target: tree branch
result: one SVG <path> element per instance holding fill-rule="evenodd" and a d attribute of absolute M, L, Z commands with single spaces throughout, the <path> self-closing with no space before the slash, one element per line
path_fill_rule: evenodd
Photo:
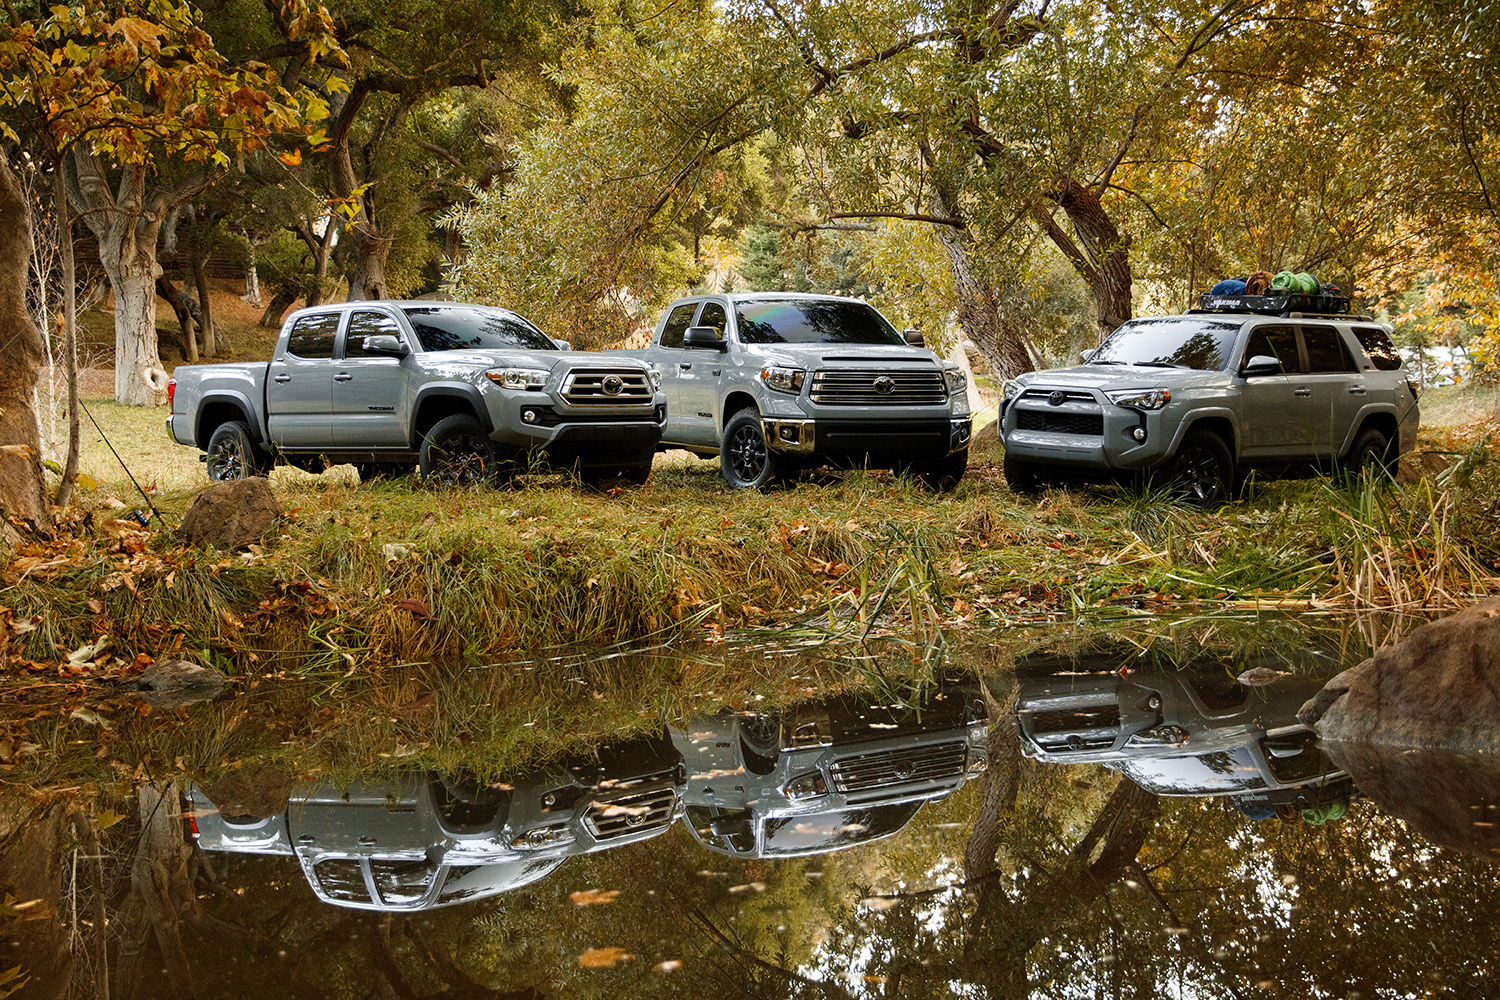
<path fill-rule="evenodd" d="M 893 212 L 846 212 L 844 213 L 830 213 L 828 218 L 836 219 L 886 218 L 934 224 L 959 229 L 967 228 L 964 221 L 956 218 L 930 215 L 921 213 Z"/>

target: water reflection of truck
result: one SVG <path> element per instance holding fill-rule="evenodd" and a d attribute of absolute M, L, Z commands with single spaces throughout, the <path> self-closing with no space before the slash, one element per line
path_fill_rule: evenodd
<path fill-rule="evenodd" d="M 671 741 L 660 737 L 601 749 L 595 755 L 510 782 L 483 783 L 416 771 L 385 780 L 354 781 L 346 789 L 322 782 L 297 787 L 285 812 L 270 816 L 233 815 L 220 811 L 199 786 L 189 791 L 193 831 L 204 850 L 294 856 L 317 897 L 340 906 L 382 910 L 421 910 L 494 895 L 532 883 L 552 872 L 568 857 L 644 840 L 664 832 L 680 814 L 680 792 L 686 775 Z"/>
<path fill-rule="evenodd" d="M 1168 666 L 1135 665 L 1126 673 L 1099 670 L 1117 664 L 1112 658 L 1095 661 L 1039 660 L 1017 665 L 1021 679 L 1017 707 L 1023 754 L 1048 763 L 1101 763 L 1124 774 L 1149 791 L 1165 795 L 1229 795 L 1297 787 L 1341 776 L 1340 770 L 1324 755 L 1313 734 L 1296 720 L 1296 710 L 1322 687 L 1322 680 L 1288 673 L 1264 685 L 1246 686 L 1233 677 L 1250 664 L 1201 661 L 1181 670 Z"/>
<path fill-rule="evenodd" d="M 951 683 L 916 709 L 879 706 L 846 697 L 770 713 L 726 713 L 690 721 L 687 731 L 673 733 L 688 770 L 684 816 L 692 836 L 709 849 L 736 857 L 800 856 L 844 849 L 892 835 L 909 823 L 925 802 L 948 795 L 986 767 L 987 712 L 975 686 Z"/>

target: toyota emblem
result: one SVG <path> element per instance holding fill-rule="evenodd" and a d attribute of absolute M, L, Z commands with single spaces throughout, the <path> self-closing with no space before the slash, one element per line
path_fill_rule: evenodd
<path fill-rule="evenodd" d="M 875 379 L 873 383 L 873 388 L 875 392 L 884 395 L 889 395 L 895 390 L 895 381 L 891 378 L 887 376 L 880 376 Z"/>
<path fill-rule="evenodd" d="M 1064 392 L 1060 391 L 1052 391 L 1048 397 L 1048 402 L 1052 407 L 1060 406 L 1065 402 L 1066 396 Z"/>
<path fill-rule="evenodd" d="M 604 394 L 611 396 L 618 396 L 622 391 L 624 387 L 624 383 L 621 377 L 617 375 L 611 374 L 604 377 L 601 388 Z"/>

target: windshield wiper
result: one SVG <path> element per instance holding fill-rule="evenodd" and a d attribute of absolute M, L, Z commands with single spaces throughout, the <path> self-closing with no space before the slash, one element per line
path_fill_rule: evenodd
<path fill-rule="evenodd" d="M 1124 365 L 1128 363 L 1124 362 L 1111 360 L 1091 360 L 1085 363 L 1091 365 Z"/>
<path fill-rule="evenodd" d="M 1148 361 L 1146 362 L 1136 362 L 1135 366 L 1146 367 L 1179 368 L 1190 368 L 1190 366 L 1184 364 L 1160 361 Z"/>

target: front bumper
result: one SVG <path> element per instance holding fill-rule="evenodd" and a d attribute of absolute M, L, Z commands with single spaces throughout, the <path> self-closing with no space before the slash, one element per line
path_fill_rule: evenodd
<path fill-rule="evenodd" d="M 1002 405 L 1000 420 L 1002 441 L 1006 454 L 1020 459 L 1083 470 L 1148 470 L 1161 464 L 1171 453 L 1174 429 L 1182 422 L 1172 403 L 1160 410 L 1149 411 L 1115 405 L 1099 390 L 1071 388 L 1064 389 L 1034 384 L 1026 387 L 1018 397 Z"/>
<path fill-rule="evenodd" d="M 833 461 L 849 461 L 877 466 L 884 461 L 921 459 L 939 455 L 949 455 L 968 449 L 972 425 L 970 416 L 906 420 L 825 419 L 769 416 L 762 419 L 763 432 L 768 448 L 784 454 L 821 457 Z"/>
<path fill-rule="evenodd" d="M 649 464 L 660 440 L 667 413 L 665 398 L 659 392 L 650 406 L 583 408 L 564 404 L 547 393 L 508 393 L 491 403 L 492 439 L 522 452 L 544 452 L 553 466 L 583 468 L 622 468 Z"/>

